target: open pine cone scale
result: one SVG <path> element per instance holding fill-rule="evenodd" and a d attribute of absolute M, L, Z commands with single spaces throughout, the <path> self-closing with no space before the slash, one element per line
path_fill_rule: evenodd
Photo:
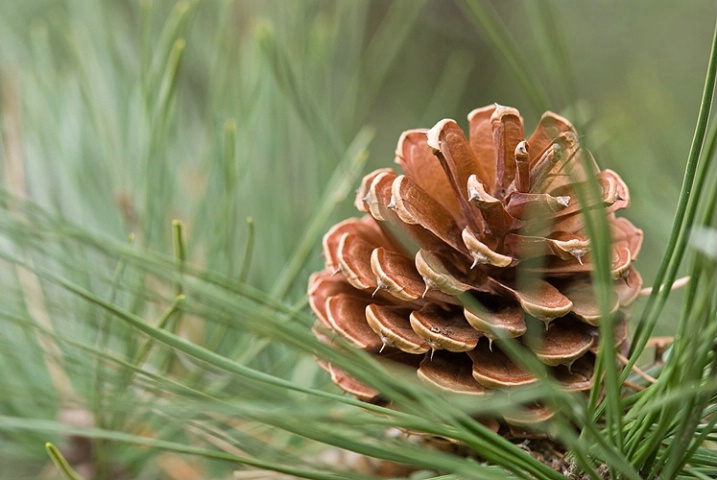
<path fill-rule="evenodd" d="M 454 120 L 443 120 L 430 130 L 405 131 L 398 142 L 396 161 L 404 174 L 385 168 L 369 173 L 361 183 L 354 205 L 367 215 L 346 220 L 331 228 L 322 241 L 326 268 L 309 279 L 309 302 L 319 321 L 314 331 L 326 342 L 336 333 L 357 347 L 416 367 L 419 378 L 449 391 L 476 394 L 533 383 L 537 380 L 491 343 L 498 337 L 516 338 L 528 346 L 567 390 L 589 390 L 601 318 L 590 276 L 593 267 L 582 209 L 603 208 L 612 232 L 611 271 L 615 283 L 611 308 L 618 343 L 625 341 L 629 306 L 635 299 L 643 282 L 632 264 L 640 250 L 643 232 L 614 213 L 629 205 L 629 190 L 615 171 L 600 170 L 590 153 L 580 148 L 576 130 L 567 120 L 551 112 L 544 114 L 534 132 L 526 140 L 521 116 L 512 108 L 494 105 L 474 110 L 469 116 L 470 134 L 468 139 Z M 327 364 L 334 381 L 343 389 L 366 400 L 376 400 L 378 394 Z M 576 192 L 593 177 L 599 182 L 602 196 L 586 205 L 579 205 Z M 474 300 L 465 305 L 459 297 L 467 295 Z"/>

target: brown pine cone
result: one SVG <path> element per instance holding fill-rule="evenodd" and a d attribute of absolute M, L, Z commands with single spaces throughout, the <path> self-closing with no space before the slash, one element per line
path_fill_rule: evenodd
<path fill-rule="evenodd" d="M 409 130 L 400 137 L 395 158 L 403 174 L 387 168 L 375 171 L 364 177 L 354 204 L 368 215 L 339 222 L 323 238 L 325 269 L 311 276 L 308 289 L 311 306 L 319 320 L 314 332 L 329 342 L 333 331 L 361 349 L 416 367 L 419 378 L 450 391 L 474 394 L 533 383 L 538 379 L 514 363 L 491 341 L 496 338 L 540 337 L 542 341 L 524 341 L 567 390 L 580 391 L 590 389 L 601 314 L 596 303 L 590 274 L 593 268 L 583 212 L 575 194 L 591 176 L 601 185 L 602 198 L 586 208 L 604 208 L 612 234 L 613 316 L 619 343 L 626 339 L 627 306 L 637 297 L 643 281 L 632 265 L 640 249 L 643 232 L 613 212 L 629 205 L 629 189 L 612 170 L 600 170 L 588 151 L 580 149 L 576 130 L 566 119 L 547 111 L 526 142 L 521 117 L 514 108 L 493 105 L 471 111 L 469 139 L 454 120 L 445 119 L 428 130 Z M 326 364 L 336 385 L 360 398 L 375 402 L 379 393 Z M 524 418 L 510 417 L 505 420 L 522 428 L 527 423 Z M 537 409 L 535 418 L 547 416 L 545 411 Z M 591 168 L 584 168 L 585 155 Z"/>

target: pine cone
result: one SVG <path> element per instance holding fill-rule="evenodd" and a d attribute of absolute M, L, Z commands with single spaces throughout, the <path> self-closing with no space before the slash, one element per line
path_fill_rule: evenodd
<path fill-rule="evenodd" d="M 569 391 L 581 391 L 590 389 L 601 314 L 595 300 L 590 274 L 593 267 L 583 213 L 575 192 L 591 177 L 598 179 L 603 197 L 585 208 L 604 208 L 612 234 L 613 316 L 618 344 L 626 339 L 627 306 L 634 301 L 641 287 L 641 276 L 632 266 L 642 243 L 642 231 L 613 212 L 629 205 L 628 188 L 613 170 L 600 170 L 588 151 L 580 149 L 576 130 L 566 119 L 547 111 L 526 142 L 520 112 L 510 107 L 494 105 L 471 111 L 469 140 L 454 120 L 442 120 L 430 130 L 409 130 L 400 137 L 395 158 L 404 174 L 386 168 L 372 172 L 363 179 L 354 204 L 367 215 L 338 223 L 323 238 L 325 269 L 309 279 L 309 301 L 319 320 L 314 332 L 327 342 L 334 331 L 362 350 L 415 367 L 420 378 L 449 391 L 476 394 L 533 383 L 538 379 L 515 364 L 491 341 L 505 336 L 523 341 Z M 337 386 L 367 401 L 376 401 L 378 393 L 329 365 L 325 365 Z M 510 417 L 505 421 L 521 427 L 531 422 L 524 418 Z M 532 419 L 550 415 L 538 407 Z"/>

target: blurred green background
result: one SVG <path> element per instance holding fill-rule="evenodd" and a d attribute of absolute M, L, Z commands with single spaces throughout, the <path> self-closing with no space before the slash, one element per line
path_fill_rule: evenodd
<path fill-rule="evenodd" d="M 234 225 L 235 243 L 242 244 L 245 217 L 254 216 L 258 240 L 252 270 L 253 284 L 269 288 L 295 245 L 285 240 L 301 235 L 344 149 L 365 125 L 375 131 L 366 170 L 392 164 L 394 145 L 403 129 L 427 127 L 448 116 L 466 125 L 465 115 L 473 108 L 495 102 L 519 108 L 529 130 L 545 108 L 571 116 L 602 166 L 616 169 L 631 186 L 633 205 L 625 214 L 647 232 L 641 267 L 648 281 L 665 242 L 696 117 L 708 50 L 714 5 L 705 1 L 567 2 L 478 2 L 476 9 L 452 1 L 274 1 L 198 2 L 175 32 L 161 34 L 173 3 L 165 1 L 39 1 L 5 2 L 0 13 L 0 52 L 5 112 L 16 109 L 26 192 L 30 198 L 77 221 L 116 237 L 137 229 L 127 217 L 129 208 L 140 222 L 155 211 L 147 243 L 164 249 L 170 219 L 185 220 L 193 243 L 209 242 L 213 226 L 199 224 L 217 204 L 206 199 L 207 188 L 222 181 L 217 158 L 226 120 L 236 122 L 236 162 L 230 175 L 240 187 L 227 216 L 213 215 L 212 221 Z M 165 111 L 155 112 L 160 85 L 155 85 L 171 35 L 187 41 Z M 353 214 L 349 201 L 340 204 L 332 219 Z M 510 66 L 513 60 L 530 82 L 530 93 Z"/>
<path fill-rule="evenodd" d="M 286 303 L 302 307 L 307 276 L 322 266 L 318 238 L 335 221 L 356 214 L 350 198 L 363 172 L 393 164 L 395 145 L 402 130 L 431 126 L 444 117 L 456 118 L 463 127 L 470 109 L 496 102 L 520 109 L 529 132 L 545 109 L 570 117 L 602 167 L 615 169 L 631 188 L 632 206 L 623 213 L 646 232 L 638 267 L 649 286 L 667 241 L 700 100 L 715 13 L 715 2 L 658 0 L 570 2 L 554 1 L 343 0 L 132 1 L 28 0 L 2 2 L 0 9 L 0 75 L 3 189 L 16 197 L 25 198 L 95 237 L 121 243 L 133 232 L 138 246 L 172 255 L 172 219 L 183 222 L 188 262 L 247 283 Z M 109 286 L 116 264 L 76 246 L 44 250 L 43 265 L 101 289 Z M 86 326 L 87 319 L 56 318 L 69 306 L 52 303 L 49 309 L 56 327 L 92 340 L 97 331 Z M 2 305 L 8 318 L 22 293 L 17 278 L 3 269 Z M 656 333 L 671 334 L 680 296 L 673 296 Z M 7 366 L 24 360 L 10 352 L 18 343 L 9 336 L 0 345 Z M 141 288 L 135 286 L 118 299 L 140 312 L 155 311 L 130 299 Z M 23 394 L 45 390 L 30 374 Z M 44 461 L 44 452 L 22 450 L 24 456 Z"/>

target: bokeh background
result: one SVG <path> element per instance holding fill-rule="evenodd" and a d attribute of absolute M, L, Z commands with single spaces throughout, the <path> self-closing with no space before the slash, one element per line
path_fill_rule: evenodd
<path fill-rule="evenodd" d="M 171 35 L 187 42 L 173 82 L 166 118 L 154 118 L 141 97 L 160 94 L 147 91 L 170 39 L 161 37 L 173 1 L 84 2 L 35 0 L 2 4 L 0 52 L 5 112 L 16 112 L 26 194 L 43 205 L 113 235 L 125 235 L 134 229 L 124 210 L 134 207 L 137 218 L 147 214 L 147 189 L 162 200 L 163 217 L 152 220 L 158 226 L 176 216 L 191 229 L 208 182 L 217 181 L 213 162 L 227 119 L 237 123 L 235 182 L 243 184 L 230 216 L 220 221 L 238 224 L 236 242 L 241 244 L 243 219 L 254 216 L 259 241 L 252 274 L 260 287 L 270 286 L 280 259 L 289 257 L 293 244 L 284 240 L 301 235 L 342 153 L 363 126 L 374 130 L 366 170 L 392 164 L 396 140 L 404 129 L 431 126 L 442 118 L 454 118 L 463 124 L 470 109 L 495 102 L 518 107 L 530 129 L 545 108 L 570 116 L 602 165 L 617 170 L 631 185 L 633 205 L 625 214 L 647 231 L 642 269 L 648 280 L 665 242 L 696 117 L 707 59 L 714 4 L 702 1 L 572 2 L 475 2 L 476 8 L 452 1 L 271 1 L 199 2 Z M 335 219 L 351 213 L 350 201 L 338 205 Z M 146 170 L 157 170 L 158 178 L 146 178 Z M 524 72 L 521 79 L 512 66 Z"/>
<path fill-rule="evenodd" d="M 649 286 L 667 242 L 700 101 L 716 8 L 714 2 L 658 0 L 569 2 L 555 1 L 343 0 L 211 0 L 199 2 L 150 1 L 23 0 L 0 3 L 0 103 L 2 185 L 5 195 L 23 198 L 90 235 L 122 243 L 132 233 L 138 246 L 172 255 L 172 219 L 183 223 L 187 261 L 230 278 L 237 278 L 283 302 L 303 308 L 306 278 L 322 264 L 318 240 L 331 223 L 354 214 L 352 195 L 362 173 L 393 164 L 395 144 L 402 130 L 431 126 L 444 117 L 455 118 L 465 127 L 469 110 L 495 102 L 520 109 L 529 132 L 545 109 L 570 117 L 602 167 L 616 170 L 631 188 L 632 206 L 623 213 L 646 232 L 638 267 Z M 109 283 L 116 265 L 73 246 L 46 250 L 45 265 L 99 288 Z M 0 409 L 19 409 L 8 398 L 18 391 L 23 399 L 43 391 L 43 373 L 0 383 Z M 9 318 L 25 287 L 4 269 L 0 309 Z M 16 353 L 22 336 L 7 336 L 0 344 L 5 369 L 26 361 Z M 44 450 L 30 450 L 15 437 L 14 458 L 25 465 L 46 463 Z M 666 306 L 656 333 L 671 334 L 679 310 L 679 293 Z M 91 337 L 76 318 L 68 327 L 60 314 L 64 305 L 48 306 L 55 327 Z M 51 394 L 38 415 L 52 415 L 54 398 Z M 130 299 L 135 290 L 118 299 L 147 312 Z"/>

